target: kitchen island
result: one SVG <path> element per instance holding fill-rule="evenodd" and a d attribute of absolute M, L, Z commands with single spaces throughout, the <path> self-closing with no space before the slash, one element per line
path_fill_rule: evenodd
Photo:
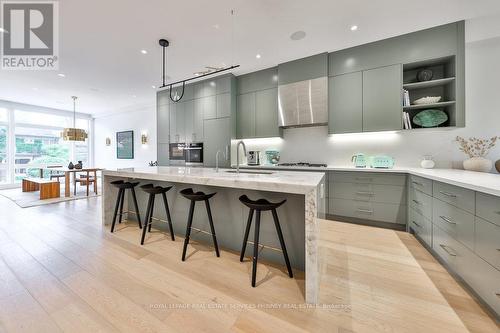
<path fill-rule="evenodd" d="M 268 171 L 242 171 L 238 174 L 235 170 L 221 169 L 217 172 L 211 168 L 169 167 L 151 167 L 104 170 L 102 180 L 103 201 L 102 220 L 104 225 L 111 225 L 118 190 L 110 184 L 113 180 L 139 181 L 143 184 L 151 183 L 162 186 L 175 185 L 167 194 L 175 233 L 183 237 L 187 221 L 189 202 L 179 194 L 180 190 L 191 187 L 196 191 L 218 192 L 210 201 L 218 241 L 221 247 L 240 252 L 243 239 L 248 210 L 238 199 L 240 195 L 245 194 L 252 199 L 264 198 L 274 202 L 287 199 L 285 204 L 278 209 L 282 230 L 292 266 L 296 269 L 305 270 L 305 300 L 309 303 L 317 303 L 319 283 L 319 272 L 317 247 L 318 231 L 317 219 L 323 217 L 325 212 L 325 174 L 316 172 Z M 270 214 L 264 213 L 262 217 L 260 244 L 279 248 L 279 242 Z M 204 210 L 199 207 L 195 211 L 193 226 L 208 230 L 207 216 Z M 269 261 L 284 264 L 281 253 L 264 250 L 260 256 Z M 147 202 L 147 195 L 137 188 L 137 195 L 141 217 L 144 218 Z M 161 204 L 155 205 L 154 217 L 165 220 L 165 210 Z M 211 244 L 210 236 L 200 233 L 193 237 L 207 244 Z M 166 224 L 156 223 L 154 227 L 167 230 Z M 124 211 L 129 211 L 129 205 L 126 197 Z M 130 214 L 130 219 L 135 219 L 134 215 Z M 138 243 L 140 233 L 138 229 Z"/>

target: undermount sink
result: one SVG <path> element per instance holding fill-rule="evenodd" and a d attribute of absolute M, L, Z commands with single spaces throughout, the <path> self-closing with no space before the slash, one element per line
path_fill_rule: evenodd
<path fill-rule="evenodd" d="M 273 172 L 267 171 L 256 171 L 240 170 L 239 173 L 252 174 L 264 174 L 268 175 L 273 174 Z M 238 173 L 237 170 L 228 170 L 224 172 L 231 173 Z"/>

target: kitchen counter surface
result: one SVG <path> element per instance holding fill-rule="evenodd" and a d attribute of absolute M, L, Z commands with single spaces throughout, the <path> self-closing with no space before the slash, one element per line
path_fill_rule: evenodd
<path fill-rule="evenodd" d="M 317 188 L 324 176 L 324 173 L 312 172 L 300 172 L 300 173 L 275 169 L 270 174 L 250 173 L 244 173 L 236 174 L 233 169 L 220 169 L 217 173 L 214 168 L 190 167 L 149 167 L 145 168 L 131 168 L 108 170 L 103 171 L 103 175 L 162 181 L 167 181 L 212 186 L 238 188 L 285 193 L 305 194 L 312 190 Z"/>
<path fill-rule="evenodd" d="M 330 171 L 350 171 L 367 172 L 390 173 L 404 173 L 418 176 L 446 183 L 497 196 L 500 196 L 500 175 L 498 174 L 476 172 L 456 169 L 434 169 L 412 168 L 404 168 L 398 167 L 390 169 L 358 168 L 350 166 L 331 166 L 315 168 L 307 167 L 286 167 L 266 165 L 256 166 L 248 166 L 246 165 L 239 168 L 282 170 L 309 171 L 321 171 L 325 172 Z"/>

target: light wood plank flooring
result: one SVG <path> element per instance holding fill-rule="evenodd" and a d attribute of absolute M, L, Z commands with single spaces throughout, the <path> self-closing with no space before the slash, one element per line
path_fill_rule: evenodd
<path fill-rule="evenodd" d="M 250 287 L 251 262 L 240 263 L 238 253 L 223 251 L 217 259 L 210 248 L 200 244 L 191 245 L 187 262 L 180 261 L 183 240 L 179 236 L 174 243 L 161 232 L 153 232 L 143 247 L 139 246 L 139 231 L 134 223 L 123 223 L 113 235 L 101 227 L 99 197 L 25 209 L 0 196 L 0 332 L 329 332 L 498 332 L 498 326 L 410 234 L 328 221 L 321 221 L 321 298 L 322 308 L 308 308 L 304 306 L 304 274 L 296 271 L 296 279 L 288 279 L 284 267 L 276 267 L 263 262 L 258 266 L 258 288 Z"/>

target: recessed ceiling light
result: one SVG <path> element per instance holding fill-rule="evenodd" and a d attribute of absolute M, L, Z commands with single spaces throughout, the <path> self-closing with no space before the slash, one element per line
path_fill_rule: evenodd
<path fill-rule="evenodd" d="M 56 74 L 60 77 L 65 77 L 66 75 L 62 73 Z"/>
<path fill-rule="evenodd" d="M 257 59 L 260 59 L 261 57 L 260 53 L 259 55 L 258 53 L 256 56 Z"/>
<path fill-rule="evenodd" d="M 144 49 L 140 51 L 142 54 L 147 54 L 148 53 L 146 49 L 145 51 Z"/>
<path fill-rule="evenodd" d="M 0 27 L 0 33 L 6 32 L 6 30 Z"/>
<path fill-rule="evenodd" d="M 353 31 L 357 31 L 358 30 L 358 26 L 356 25 L 354 25 L 350 27 L 350 30 Z"/>
<path fill-rule="evenodd" d="M 300 40 L 304 38 L 305 38 L 306 34 L 304 31 L 297 31 L 293 33 L 292 33 L 290 37 L 291 39 L 295 41 Z"/>
<path fill-rule="evenodd" d="M 213 27 L 215 29 L 220 29 L 220 25 L 218 24 L 214 24 Z"/>
<path fill-rule="evenodd" d="M 136 95 L 132 95 L 132 98 L 136 98 L 137 96 Z"/>
<path fill-rule="evenodd" d="M 36 87 L 31 88 L 35 91 L 38 91 L 38 88 Z"/>
<path fill-rule="evenodd" d="M 154 85 L 151 86 L 153 87 L 151 88 L 156 89 L 156 86 Z"/>

